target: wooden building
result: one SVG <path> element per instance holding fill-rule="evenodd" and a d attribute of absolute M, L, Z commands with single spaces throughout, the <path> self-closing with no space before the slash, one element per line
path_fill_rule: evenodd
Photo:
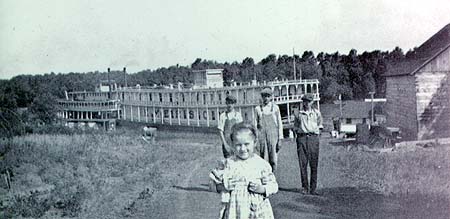
<path fill-rule="evenodd" d="M 394 65 L 390 66 L 386 75 L 386 93 L 387 103 L 386 107 L 387 117 L 387 125 L 393 127 L 399 127 L 405 140 L 419 140 L 446 137 L 450 137 L 450 82 L 449 78 L 450 70 L 450 24 L 448 24 L 419 47 L 414 54 L 403 61 Z"/>
<path fill-rule="evenodd" d="M 360 101 L 350 100 L 348 101 L 343 101 L 341 105 L 338 101 L 338 103 L 334 105 L 334 109 L 331 120 L 333 121 L 333 129 L 339 131 L 340 133 L 355 134 L 357 131 L 357 125 L 360 124 L 368 124 L 366 125 L 374 124 L 378 125 L 384 122 L 384 115 L 380 114 L 379 113 L 374 113 L 373 123 L 371 123 L 372 118 L 371 114 L 372 108 L 372 102 Z M 374 112 L 377 112 L 378 108 L 380 112 L 384 107 L 385 103 L 380 101 L 373 102 Z"/>
<path fill-rule="evenodd" d="M 224 84 L 223 78 L 223 74 L 222 69 L 208 69 L 204 70 L 195 70 L 193 71 L 194 79 L 194 88 L 198 89 L 205 88 L 219 88 L 223 87 L 223 82 Z"/>

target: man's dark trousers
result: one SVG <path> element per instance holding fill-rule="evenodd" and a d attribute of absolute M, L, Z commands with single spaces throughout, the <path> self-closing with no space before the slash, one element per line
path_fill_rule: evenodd
<path fill-rule="evenodd" d="M 317 184 L 317 173 L 319 153 L 319 136 L 315 134 L 302 134 L 298 133 L 296 141 L 297 141 L 297 151 L 299 162 L 301 177 L 301 181 L 303 189 L 309 189 L 309 191 L 315 191 Z M 308 162 L 310 167 L 310 183 L 308 186 L 308 177 L 307 170 Z"/>

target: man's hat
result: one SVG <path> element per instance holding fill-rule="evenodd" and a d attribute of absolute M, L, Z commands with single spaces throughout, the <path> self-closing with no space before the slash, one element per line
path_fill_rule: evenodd
<path fill-rule="evenodd" d="M 271 96 L 272 95 L 272 91 L 271 88 L 267 87 L 268 88 L 264 88 L 261 92 L 261 95 L 265 94 L 266 95 L 270 95 Z"/>
<path fill-rule="evenodd" d="M 303 94 L 302 101 L 309 101 L 310 102 L 314 100 L 314 95 L 309 93 L 304 95 Z"/>
<path fill-rule="evenodd" d="M 225 99 L 225 102 L 228 103 L 233 103 L 233 104 L 237 102 L 236 97 L 235 97 L 231 95 L 227 95 Z"/>

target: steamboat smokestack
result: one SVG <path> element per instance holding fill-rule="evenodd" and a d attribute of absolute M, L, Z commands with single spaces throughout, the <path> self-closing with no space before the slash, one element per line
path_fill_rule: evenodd
<path fill-rule="evenodd" d="M 108 68 L 107 71 L 107 75 L 108 85 L 110 82 L 110 68 Z"/>
<path fill-rule="evenodd" d="M 123 70 L 124 75 L 124 79 L 125 87 L 127 87 L 127 78 L 126 74 L 127 76 L 126 71 L 126 67 L 124 67 Z"/>
<path fill-rule="evenodd" d="M 107 81 L 108 85 L 108 99 L 111 99 L 111 90 L 110 75 L 110 68 L 107 69 L 108 73 L 107 71 L 107 75 L 108 83 Z"/>

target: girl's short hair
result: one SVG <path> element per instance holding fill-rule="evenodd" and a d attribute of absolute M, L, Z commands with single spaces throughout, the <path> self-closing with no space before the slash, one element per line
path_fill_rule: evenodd
<path fill-rule="evenodd" d="M 255 142 L 257 139 L 257 130 L 251 123 L 245 122 L 239 122 L 241 123 L 237 123 L 232 126 L 231 131 L 230 137 L 232 141 L 234 141 L 237 134 L 238 133 L 244 130 L 249 130 L 252 134 L 254 138 Z"/>

